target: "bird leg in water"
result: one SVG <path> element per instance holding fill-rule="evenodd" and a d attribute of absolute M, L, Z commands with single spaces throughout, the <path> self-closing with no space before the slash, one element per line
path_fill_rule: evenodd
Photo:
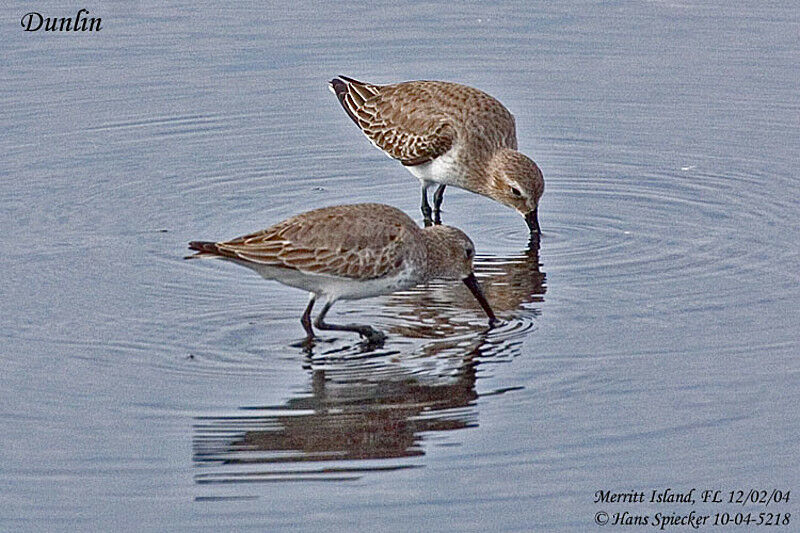
<path fill-rule="evenodd" d="M 314 334 L 313 329 L 311 323 L 311 313 L 316 299 L 315 295 L 311 293 L 308 304 L 301 318 L 301 323 L 303 327 L 307 334 L 306 342 L 312 342 L 314 339 Z"/>
<path fill-rule="evenodd" d="M 325 316 L 333 304 L 333 302 L 327 302 L 313 324 L 319 329 L 324 330 L 344 331 L 355 332 L 366 338 L 368 342 L 376 344 L 381 343 L 386 339 L 386 335 L 368 325 L 351 324 L 341 325 L 328 323 L 324 321 Z"/>
<path fill-rule="evenodd" d="M 439 225 L 441 224 L 441 205 L 443 200 L 443 196 L 446 186 L 445 184 L 440 184 L 434 193 L 433 197 L 434 205 L 434 224 Z"/>
<path fill-rule="evenodd" d="M 431 216 L 432 214 L 432 210 L 428 202 L 427 193 L 428 188 L 429 184 L 423 181 L 421 188 L 421 194 L 422 198 L 421 205 L 421 211 L 423 215 L 424 219 L 424 223 L 425 227 L 430 227 L 433 223 Z"/>

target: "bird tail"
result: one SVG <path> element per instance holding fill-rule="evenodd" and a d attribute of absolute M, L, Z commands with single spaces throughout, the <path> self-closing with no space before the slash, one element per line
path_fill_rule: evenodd
<path fill-rule="evenodd" d="M 184 257 L 184 259 L 192 259 L 205 257 L 222 256 L 226 255 L 218 247 L 217 243 L 208 241 L 191 241 L 189 244 L 189 249 L 197 251 L 198 253 Z"/>

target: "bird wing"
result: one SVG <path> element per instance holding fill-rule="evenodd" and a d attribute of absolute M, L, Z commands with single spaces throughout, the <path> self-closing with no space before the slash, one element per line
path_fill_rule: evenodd
<path fill-rule="evenodd" d="M 400 161 L 403 165 L 412 166 L 428 162 L 440 156 L 449 150 L 456 140 L 456 129 L 438 101 L 435 82 L 418 82 L 379 86 L 362 82 L 342 76 L 341 79 L 332 80 L 331 85 L 345 111 L 374 145 L 391 157 Z"/>
<path fill-rule="evenodd" d="M 404 249 L 408 246 L 410 232 L 421 231 L 411 219 L 404 215 L 408 220 L 398 217 L 375 217 L 365 224 L 352 223 L 357 217 L 352 208 L 357 207 L 374 212 L 389 207 L 378 204 L 361 204 L 357 206 L 344 206 L 352 209 L 325 208 L 290 218 L 267 229 L 217 244 L 220 255 L 254 263 L 293 269 L 307 273 L 362 279 L 378 278 L 399 272 L 404 268 L 407 257 Z"/>

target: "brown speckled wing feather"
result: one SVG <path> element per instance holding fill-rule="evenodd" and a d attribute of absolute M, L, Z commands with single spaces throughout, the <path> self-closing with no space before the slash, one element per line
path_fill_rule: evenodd
<path fill-rule="evenodd" d="M 254 263 L 294 269 L 307 273 L 320 274 L 362 279 L 375 278 L 395 274 L 404 268 L 404 249 L 408 244 L 408 236 L 415 231 L 421 231 L 412 220 L 399 210 L 379 204 L 360 204 L 319 209 L 290 218 L 267 229 L 218 244 L 219 251 L 223 255 Z M 370 224 L 353 224 L 354 219 L 371 220 Z"/>
<path fill-rule="evenodd" d="M 456 132 L 448 115 L 447 95 L 442 90 L 447 85 L 436 82 L 417 82 L 380 86 L 342 77 L 347 83 L 339 83 L 334 87 L 344 109 L 374 145 L 406 166 L 418 165 L 432 160 L 448 151 L 455 141 Z"/>

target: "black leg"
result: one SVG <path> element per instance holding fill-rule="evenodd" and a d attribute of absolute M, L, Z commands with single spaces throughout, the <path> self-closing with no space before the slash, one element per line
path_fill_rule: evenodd
<path fill-rule="evenodd" d="M 314 337 L 313 329 L 311 323 L 311 312 L 316 300 L 316 297 L 313 293 L 310 297 L 309 302 L 301 318 L 301 322 L 307 334 L 307 340 L 312 341 Z"/>
<path fill-rule="evenodd" d="M 316 300 L 316 296 L 312 293 L 310 296 L 309 302 L 301 318 L 301 323 L 306 333 L 306 338 L 301 341 L 292 344 L 292 346 L 304 348 L 305 350 L 309 351 L 315 342 L 314 332 L 311 325 L 311 315 L 312 309 Z"/>
<path fill-rule="evenodd" d="M 421 210 L 423 215 L 425 228 L 431 226 L 433 222 L 431 217 L 432 213 L 432 210 L 428 202 L 427 191 L 429 184 L 423 181 L 421 188 L 422 199 L 421 204 Z"/>
<path fill-rule="evenodd" d="M 371 343 L 380 343 L 384 341 L 386 337 L 383 333 L 367 325 L 352 324 L 340 325 L 328 323 L 324 321 L 325 316 L 333 304 L 333 302 L 327 302 L 313 324 L 319 329 L 324 330 L 332 330 L 356 332 L 367 339 Z"/>
<path fill-rule="evenodd" d="M 434 207 L 433 215 L 434 217 L 434 224 L 441 225 L 441 205 L 443 200 L 443 196 L 446 186 L 445 184 L 440 184 L 434 193 L 433 197 Z"/>

